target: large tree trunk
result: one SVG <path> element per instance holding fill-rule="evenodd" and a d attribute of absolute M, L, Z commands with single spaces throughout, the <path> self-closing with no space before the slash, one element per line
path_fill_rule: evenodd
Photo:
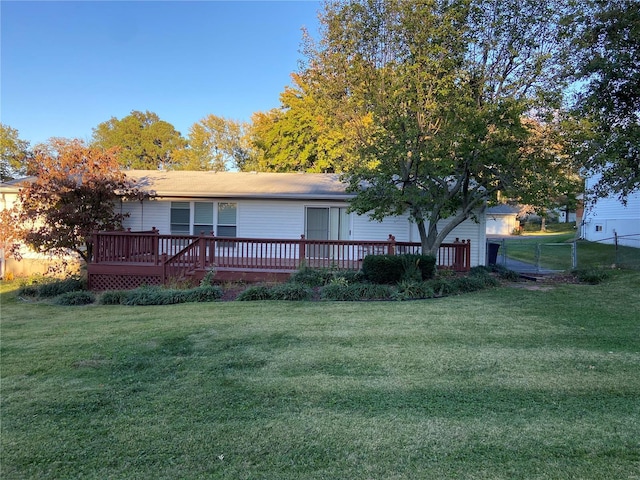
<path fill-rule="evenodd" d="M 432 255 L 437 258 L 439 248 L 449 234 L 460 224 L 470 217 L 470 207 L 458 212 L 455 216 L 447 217 L 448 222 L 444 226 L 440 232 L 438 231 L 437 224 L 442 218 L 436 215 L 432 215 L 429 221 L 428 229 L 425 223 L 424 216 L 418 216 L 414 215 L 420 236 L 422 247 L 422 253 Z"/>

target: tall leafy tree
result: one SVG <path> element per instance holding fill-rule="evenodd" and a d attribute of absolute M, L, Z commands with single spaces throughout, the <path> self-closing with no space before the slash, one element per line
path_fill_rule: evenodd
<path fill-rule="evenodd" d="M 351 209 L 377 219 L 408 211 L 419 232 L 424 251 L 434 253 L 447 235 L 500 191 L 509 196 L 534 197 L 542 193 L 549 177 L 554 177 L 562 159 L 536 144 L 535 125 L 548 121 L 547 113 L 560 104 L 562 85 L 560 68 L 569 49 L 561 28 L 563 16 L 569 13 L 568 1 L 510 0 L 432 0 L 418 3 L 396 0 L 329 1 L 321 15 L 322 33 L 319 42 L 307 45 L 308 59 L 305 74 L 319 101 L 338 123 L 352 127 L 355 150 L 361 159 L 357 168 L 347 175 L 352 191 L 357 193 Z"/>
<path fill-rule="evenodd" d="M 594 192 L 598 197 L 613 194 L 625 201 L 629 194 L 640 189 L 640 3 L 636 0 L 596 0 L 589 3 L 586 13 L 578 23 L 582 28 L 576 44 L 576 49 L 579 53 L 575 72 L 579 90 L 575 98 L 571 128 L 578 165 L 585 167 L 588 173 L 601 175 L 600 180 L 595 186 Z"/>
<path fill-rule="evenodd" d="M 112 230 L 120 228 L 124 215 L 114 208 L 114 203 L 121 197 L 137 198 L 140 194 L 134 183 L 126 178 L 118 162 L 118 147 L 113 147 L 107 150 L 86 146 L 81 140 L 51 139 L 47 144 L 38 146 L 30 160 L 30 169 L 39 173 L 20 190 L 18 218 L 23 226 L 24 241 L 37 251 L 60 254 L 70 250 L 78 253 L 85 261 L 90 262 L 92 257 L 91 233 L 96 230 Z"/>
<path fill-rule="evenodd" d="M 251 163 L 255 153 L 249 139 L 248 132 L 249 127 L 246 123 L 233 120 L 211 114 L 191 126 L 189 132 L 188 147 L 177 151 L 174 157 L 176 169 L 191 170 L 203 170 L 224 171 L 230 168 L 244 169 L 245 165 Z"/>
<path fill-rule="evenodd" d="M 93 131 L 92 145 L 106 150 L 116 146 L 120 148 L 119 161 L 121 166 L 126 169 L 171 169 L 175 163 L 174 156 L 175 151 L 184 148 L 186 142 L 179 132 L 169 123 L 160 119 L 157 114 L 150 112 L 132 111 L 129 115 L 120 119 L 113 117 L 109 120 L 98 125 Z"/>
<path fill-rule="evenodd" d="M 0 123 L 0 181 L 6 181 L 17 177 L 26 173 L 27 160 L 29 155 L 29 142 L 20 139 L 18 131 L 5 124 Z"/>
<path fill-rule="evenodd" d="M 312 89 L 305 82 L 306 78 L 297 74 L 292 74 L 293 85 L 286 88 L 280 96 L 280 107 L 265 113 L 259 112 L 252 117 L 252 138 L 259 155 L 258 160 L 251 165 L 252 169 L 264 171 L 299 171 L 332 173 L 348 171 L 353 162 L 345 143 L 351 130 L 343 125 L 336 125 L 327 118 L 327 112 L 320 107 Z"/>

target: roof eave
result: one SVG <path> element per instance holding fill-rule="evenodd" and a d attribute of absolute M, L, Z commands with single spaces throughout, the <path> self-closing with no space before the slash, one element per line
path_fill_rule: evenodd
<path fill-rule="evenodd" d="M 268 194 L 257 194 L 243 193 L 239 194 L 229 193 L 207 193 L 185 192 L 154 192 L 153 198 L 187 198 L 210 199 L 228 199 L 251 200 L 302 200 L 307 201 L 314 200 L 329 201 L 327 200 L 340 201 L 349 201 L 356 196 L 352 194 L 284 194 L 280 193 Z"/>

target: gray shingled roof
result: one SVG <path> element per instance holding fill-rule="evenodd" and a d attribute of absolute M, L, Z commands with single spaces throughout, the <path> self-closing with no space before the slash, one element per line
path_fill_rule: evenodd
<path fill-rule="evenodd" d="M 128 178 L 138 181 L 143 190 L 151 191 L 161 197 L 195 197 L 274 198 L 317 199 L 334 199 L 338 200 L 350 198 L 354 195 L 346 193 L 346 184 L 340 181 L 338 174 L 301 173 L 207 172 L 197 171 L 160 171 L 130 170 L 125 172 Z"/>
<path fill-rule="evenodd" d="M 515 214 L 519 213 L 520 209 L 518 207 L 507 204 L 498 204 L 500 205 L 493 206 L 487 209 L 487 214 Z"/>

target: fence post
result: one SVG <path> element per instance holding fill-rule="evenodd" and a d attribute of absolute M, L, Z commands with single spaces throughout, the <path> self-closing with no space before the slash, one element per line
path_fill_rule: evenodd
<path fill-rule="evenodd" d="M 302 234 L 299 246 L 298 264 L 298 268 L 305 263 L 306 255 L 306 241 L 305 236 L 306 235 Z"/>
<path fill-rule="evenodd" d="M 577 241 L 574 240 L 572 243 L 572 269 L 574 269 L 574 271 L 577 267 Z"/>
<path fill-rule="evenodd" d="M 388 249 L 388 254 L 391 255 L 395 255 L 396 247 L 396 243 L 395 237 L 391 234 L 389 234 L 388 241 L 389 242 Z"/>

